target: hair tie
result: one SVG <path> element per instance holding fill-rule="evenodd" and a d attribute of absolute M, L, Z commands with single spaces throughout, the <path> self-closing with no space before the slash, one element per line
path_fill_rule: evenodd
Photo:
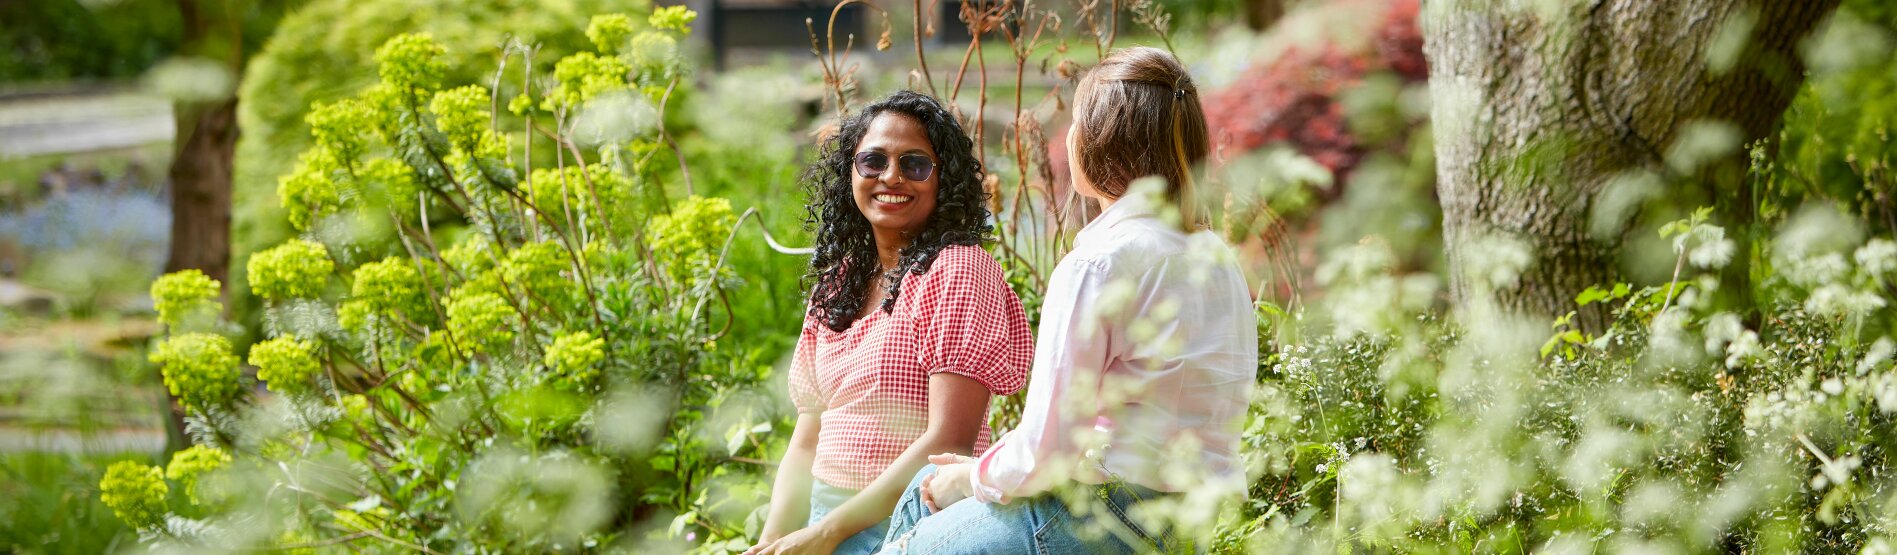
<path fill-rule="evenodd" d="M 1188 92 L 1182 88 L 1178 89 L 1175 89 L 1175 100 L 1183 100 Z"/>

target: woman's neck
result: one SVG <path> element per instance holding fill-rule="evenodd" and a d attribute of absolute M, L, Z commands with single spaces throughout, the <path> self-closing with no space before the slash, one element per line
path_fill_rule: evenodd
<path fill-rule="evenodd" d="M 877 230 L 875 234 L 880 269 L 885 272 L 895 269 L 899 266 L 902 250 L 908 246 L 912 241 L 898 232 L 886 233 Z"/>

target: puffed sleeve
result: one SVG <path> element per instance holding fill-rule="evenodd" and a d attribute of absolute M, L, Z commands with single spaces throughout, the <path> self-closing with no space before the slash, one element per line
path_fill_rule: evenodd
<path fill-rule="evenodd" d="M 985 250 L 970 245 L 944 248 L 925 275 L 910 277 L 921 278 L 918 290 L 904 292 L 917 325 L 921 363 L 933 374 L 945 372 L 966 376 L 982 383 L 995 395 L 1012 395 L 1024 386 L 1033 355 L 1032 337 L 1020 300 L 1006 284 L 1002 268 Z"/>
<path fill-rule="evenodd" d="M 827 408 L 818 391 L 814 360 L 817 348 L 816 330 L 810 325 L 805 325 L 794 349 L 788 376 L 790 399 L 798 413 L 821 413 Z"/>

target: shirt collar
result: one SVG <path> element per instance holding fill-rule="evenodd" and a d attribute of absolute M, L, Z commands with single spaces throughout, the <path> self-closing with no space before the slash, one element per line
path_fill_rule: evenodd
<path fill-rule="evenodd" d="M 1116 201 L 1098 216 L 1081 229 L 1080 234 L 1103 231 L 1128 220 L 1157 217 L 1158 209 L 1164 204 L 1163 195 L 1163 182 L 1155 178 L 1138 179 L 1130 185 L 1126 194 Z"/>

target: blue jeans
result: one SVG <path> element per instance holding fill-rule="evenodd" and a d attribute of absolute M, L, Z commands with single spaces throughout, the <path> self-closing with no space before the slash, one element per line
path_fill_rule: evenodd
<path fill-rule="evenodd" d="M 858 493 L 859 491 L 833 487 L 813 479 L 811 491 L 811 507 L 807 525 L 815 525 L 826 515 Z M 890 521 L 886 519 L 847 538 L 837 546 L 834 555 L 866 555 L 876 553 L 880 548 Z"/>
<path fill-rule="evenodd" d="M 1089 500 L 1085 507 L 1072 506 L 1054 492 L 1013 500 L 1007 504 L 984 503 L 970 499 L 959 502 L 938 513 L 931 514 L 918 493 L 923 480 L 934 474 L 935 465 L 925 467 L 909 485 L 892 516 L 881 552 L 886 555 L 921 555 L 1013 553 L 1046 555 L 1099 553 L 1116 554 L 1167 550 L 1174 545 L 1168 529 L 1154 535 L 1129 516 L 1128 510 L 1143 500 L 1169 495 L 1131 484 L 1082 486 Z"/>

